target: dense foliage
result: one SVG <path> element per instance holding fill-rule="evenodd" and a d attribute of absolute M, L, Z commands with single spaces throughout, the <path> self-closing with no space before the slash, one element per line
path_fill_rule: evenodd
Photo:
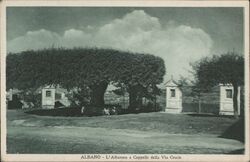
<path fill-rule="evenodd" d="M 121 51 L 110 49 L 86 48 L 62 49 L 64 48 L 57 49 L 53 48 L 51 49 L 47 49 L 35 51 L 26 51 L 14 54 L 8 54 L 7 59 L 7 67 L 6 71 L 7 85 L 7 89 L 12 88 L 24 89 L 35 88 L 46 85 L 53 84 L 58 84 L 68 89 L 85 87 L 87 86 L 91 90 L 90 99 L 90 103 L 93 105 L 100 106 L 104 104 L 104 93 L 106 90 L 109 83 L 118 83 L 126 85 L 130 94 L 130 100 L 135 101 L 141 89 L 158 84 L 162 82 L 165 71 L 164 61 L 159 57 L 147 54 L 141 54 Z"/>

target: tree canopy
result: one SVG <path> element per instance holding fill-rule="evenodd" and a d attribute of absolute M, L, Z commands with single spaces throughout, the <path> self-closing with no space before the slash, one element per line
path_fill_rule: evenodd
<path fill-rule="evenodd" d="M 89 48 L 80 48 L 68 49 L 60 48 L 58 49 L 53 48 L 34 51 L 32 50 L 19 53 L 11 53 L 7 55 L 7 65 L 6 69 L 7 89 L 12 88 L 24 89 L 33 88 L 37 88 L 41 86 L 52 84 L 58 84 L 68 89 L 76 87 L 83 87 L 87 85 L 91 90 L 91 103 L 95 105 L 103 105 L 104 103 L 103 95 L 109 83 L 121 83 L 131 87 L 140 85 L 140 86 L 145 87 L 161 83 L 165 74 L 165 68 L 163 59 L 159 57 L 148 54 L 142 54 L 122 51 L 111 49 Z"/>

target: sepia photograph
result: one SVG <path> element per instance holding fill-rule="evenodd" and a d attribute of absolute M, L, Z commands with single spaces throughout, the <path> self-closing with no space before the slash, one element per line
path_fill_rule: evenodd
<path fill-rule="evenodd" d="M 242 2 L 234 5 L 229 2 L 222 5 L 195 6 L 172 5 L 123 5 L 100 4 L 90 5 L 56 5 L 57 3 L 38 5 L 32 5 L 25 3 L 6 3 L 1 13 L 5 27 L 1 29 L 1 62 L 1 158 L 5 161 L 11 161 L 9 157 L 14 156 L 13 161 L 25 159 L 29 155 L 36 161 L 45 159 L 33 155 L 47 155 L 46 159 L 53 161 L 53 154 L 59 158 L 65 155 L 73 155 L 75 161 L 182 161 L 187 156 L 200 155 L 218 157 L 235 156 L 237 161 L 247 161 L 249 154 L 249 50 L 248 44 L 249 38 L 248 27 L 248 3 Z"/>

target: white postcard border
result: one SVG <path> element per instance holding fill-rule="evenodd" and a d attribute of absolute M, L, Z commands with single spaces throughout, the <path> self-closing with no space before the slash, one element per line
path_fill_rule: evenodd
<path fill-rule="evenodd" d="M 59 7 L 65 6 L 69 7 L 78 6 L 99 6 L 106 7 L 104 6 L 123 7 L 193 7 L 244 7 L 244 37 L 245 45 L 244 43 L 245 59 L 245 155 L 213 155 L 203 154 L 199 155 L 189 154 L 144 154 L 148 156 L 156 155 L 160 157 L 162 155 L 166 155 L 170 158 L 170 156 L 180 156 L 181 159 L 167 159 L 169 160 L 161 159 L 156 161 L 231 161 L 249 161 L 249 108 L 249 85 L 249 3 L 246 1 L 171 1 L 161 0 L 157 1 L 149 0 L 136 0 L 132 1 L 128 0 L 122 0 L 118 1 L 112 0 L 83 0 L 71 1 L 65 0 L 59 1 L 42 0 L 38 1 L 32 0 L 23 1 L 13 0 L 9 0 L 0 2 L 1 6 L 1 32 L 0 30 L 1 38 L 1 108 L 1 159 L 4 161 L 73 161 L 154 161 L 156 160 L 150 159 L 129 159 L 125 160 L 117 159 L 113 159 L 111 160 L 104 157 L 110 154 L 99 154 L 104 158 L 98 159 L 82 159 L 82 154 L 12 154 L 6 154 L 6 106 L 5 102 L 6 94 L 5 90 L 6 82 L 5 78 L 6 41 L 6 7 L 15 6 L 55 6 Z M 132 157 L 138 154 L 126 154 L 127 157 Z M 112 155 L 123 155 L 124 157 L 125 154 L 111 154 Z"/>

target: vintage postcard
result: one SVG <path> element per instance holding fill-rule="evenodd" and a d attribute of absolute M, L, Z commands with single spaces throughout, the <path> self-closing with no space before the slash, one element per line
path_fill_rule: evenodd
<path fill-rule="evenodd" d="M 57 1 L 34 1 L 2 0 L 1 5 L 1 140 L 1 158 L 2 162 L 27 161 L 213 161 L 229 161 L 240 162 L 249 161 L 249 3 L 245 1 L 168 1 L 164 0 L 154 1 L 130 0 L 116 1 L 101 0 Z"/>

